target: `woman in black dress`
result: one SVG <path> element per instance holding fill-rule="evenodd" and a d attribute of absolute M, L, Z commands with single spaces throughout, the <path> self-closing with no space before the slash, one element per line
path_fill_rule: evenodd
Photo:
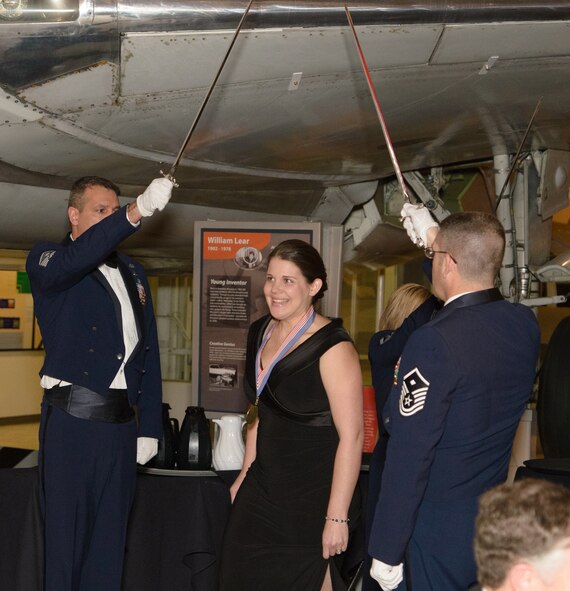
<path fill-rule="evenodd" d="M 313 247 L 300 240 L 289 240 L 278 245 L 270 254 L 264 292 L 270 314 L 252 324 L 248 337 L 246 372 L 246 389 L 251 402 L 243 467 L 231 490 L 234 507 L 225 534 L 220 573 L 221 591 L 336 591 L 346 588 L 339 574 L 339 561 L 348 544 L 349 532 L 359 512 L 358 502 L 353 496 L 360 469 L 363 433 L 362 389 L 359 359 L 351 340 L 339 321 L 332 321 L 314 311 L 313 304 L 326 290 L 326 272 L 321 257 Z"/>

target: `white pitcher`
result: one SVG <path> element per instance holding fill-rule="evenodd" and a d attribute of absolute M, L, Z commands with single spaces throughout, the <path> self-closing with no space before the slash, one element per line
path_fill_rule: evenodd
<path fill-rule="evenodd" d="M 225 415 L 218 419 L 211 419 L 217 425 L 213 455 L 213 465 L 215 470 L 240 470 L 243 463 L 245 448 L 242 432 L 244 421 L 242 415 Z"/>

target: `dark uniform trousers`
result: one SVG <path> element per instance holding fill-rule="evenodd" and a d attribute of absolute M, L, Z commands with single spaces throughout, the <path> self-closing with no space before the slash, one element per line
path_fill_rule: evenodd
<path fill-rule="evenodd" d="M 134 495 L 136 480 L 136 427 L 134 419 L 123 423 L 111 423 L 78 418 L 51 404 L 44 398 L 42 404 L 40 434 L 40 485 L 43 490 L 42 509 L 44 513 L 46 540 L 45 571 L 46 591 L 78 590 L 85 591 L 111 591 L 120 589 L 128 518 Z"/>

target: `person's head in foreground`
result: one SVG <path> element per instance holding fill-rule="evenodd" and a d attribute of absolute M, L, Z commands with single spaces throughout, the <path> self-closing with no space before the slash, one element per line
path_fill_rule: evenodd
<path fill-rule="evenodd" d="M 505 484 L 495 487 L 482 495 L 476 524 L 475 551 L 479 582 L 485 591 L 570 591 L 570 490 L 561 485 L 542 480 L 524 479 L 511 485 Z"/>

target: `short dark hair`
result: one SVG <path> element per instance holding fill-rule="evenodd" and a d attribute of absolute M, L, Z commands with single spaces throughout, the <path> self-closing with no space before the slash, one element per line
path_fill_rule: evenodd
<path fill-rule="evenodd" d="M 81 211 L 83 204 L 83 198 L 85 190 L 89 187 L 96 186 L 101 186 L 111 190 L 118 196 L 120 195 L 120 191 L 119 187 L 109 180 L 105 178 L 96 176 L 85 176 L 76 180 L 71 187 L 68 203 L 68 207 L 73 207 Z"/>
<path fill-rule="evenodd" d="M 474 546 L 478 572 L 478 583 L 485 587 L 496 588 L 502 585 L 511 567 L 521 560 L 531 562 L 548 553 L 570 536 L 570 490 L 563 486 L 546 480 L 524 479 L 511 484 L 500 485 L 483 494 L 480 499 Z"/>
<path fill-rule="evenodd" d="M 480 212 L 457 212 L 450 215 L 441 222 L 439 232 L 437 236 L 438 248 L 449 252 L 456 259 L 459 272 L 465 279 L 477 281 L 483 279 L 493 282 L 500 268 L 503 258 L 505 247 L 505 234 L 503 226 L 497 218 L 491 214 Z"/>
<path fill-rule="evenodd" d="M 280 243 L 271 251 L 267 259 L 268 263 L 275 258 L 291 262 L 297 266 L 308 283 L 312 283 L 317 279 L 322 280 L 322 285 L 319 291 L 313 298 L 313 302 L 323 297 L 324 293 L 328 288 L 327 281 L 327 275 L 324 263 L 318 251 L 311 244 L 299 239 L 291 239 Z"/>

